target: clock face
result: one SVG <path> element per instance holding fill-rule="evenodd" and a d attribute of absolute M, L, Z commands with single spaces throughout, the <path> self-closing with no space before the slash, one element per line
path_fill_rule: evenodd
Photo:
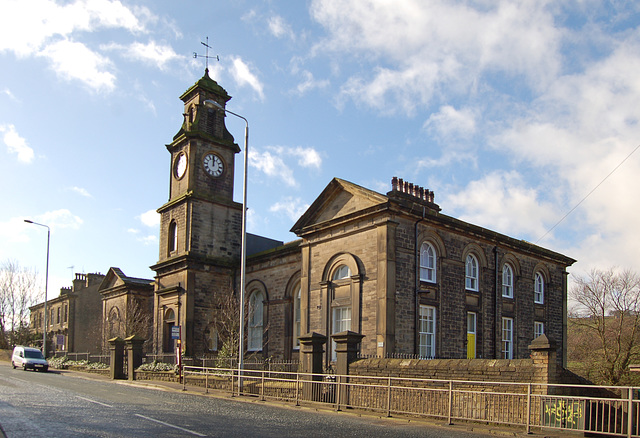
<path fill-rule="evenodd" d="M 212 153 L 209 153 L 205 155 L 203 162 L 204 168 L 207 173 L 212 176 L 217 177 L 221 176 L 224 170 L 224 164 L 220 157 Z"/>
<path fill-rule="evenodd" d="M 187 157 L 185 153 L 181 152 L 176 159 L 174 169 L 176 178 L 180 179 L 181 178 L 183 177 L 186 171 L 187 165 Z"/>

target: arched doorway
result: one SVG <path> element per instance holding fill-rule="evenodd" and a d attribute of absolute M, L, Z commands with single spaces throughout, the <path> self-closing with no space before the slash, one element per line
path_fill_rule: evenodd
<path fill-rule="evenodd" d="M 169 308 L 164 312 L 163 319 L 163 353 L 173 353 L 175 348 L 174 341 L 172 338 L 172 328 L 175 324 L 176 320 L 175 313 L 173 309 Z"/>

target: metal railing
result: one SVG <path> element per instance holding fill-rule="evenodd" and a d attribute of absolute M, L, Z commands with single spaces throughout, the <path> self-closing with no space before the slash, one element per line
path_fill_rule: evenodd
<path fill-rule="evenodd" d="M 161 354 L 146 354 L 144 360 L 145 363 L 150 363 L 154 361 L 159 362 L 168 363 L 174 365 L 176 364 L 176 355 L 173 353 L 165 353 Z"/>
<path fill-rule="evenodd" d="M 92 354 L 88 352 L 68 352 L 58 351 L 54 353 L 54 357 L 62 357 L 66 356 L 69 360 L 76 361 L 80 361 L 85 360 L 88 362 L 100 362 L 109 365 L 110 363 L 110 355 L 98 355 Z"/>
<path fill-rule="evenodd" d="M 337 410 L 352 408 L 381 412 L 388 416 L 401 414 L 441 419 L 451 424 L 455 421 L 473 422 L 519 426 L 530 432 L 532 428 L 557 429 L 616 436 L 640 437 L 640 401 L 638 397 L 638 388 L 593 386 L 419 379 L 296 373 L 292 372 L 243 370 L 241 376 L 235 368 L 213 368 L 185 366 L 183 370 L 183 386 L 196 385 L 204 387 L 206 392 L 210 389 L 226 391 L 234 395 L 244 395 L 295 403 L 312 403 L 329 405 Z"/>
<path fill-rule="evenodd" d="M 276 371 L 297 372 L 299 367 L 300 362 L 296 360 L 263 359 L 264 360 L 253 358 L 255 359 L 244 360 L 243 365 L 244 369 L 258 371 L 264 370 L 267 371 Z M 221 368 L 237 368 L 238 364 L 238 360 L 237 357 L 219 357 L 214 356 L 210 357 L 204 357 L 196 358 L 202 367 Z M 193 366 L 193 364 L 189 364 L 189 366 Z"/>

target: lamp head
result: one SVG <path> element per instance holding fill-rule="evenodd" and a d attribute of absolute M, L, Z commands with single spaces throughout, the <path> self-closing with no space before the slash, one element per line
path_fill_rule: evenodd
<path fill-rule="evenodd" d="M 33 224 L 33 221 L 26 219 L 25 218 L 24 222 Z"/>
<path fill-rule="evenodd" d="M 208 99 L 202 102 L 207 107 L 223 111 L 225 111 L 224 107 L 218 102 L 214 100 Z"/>

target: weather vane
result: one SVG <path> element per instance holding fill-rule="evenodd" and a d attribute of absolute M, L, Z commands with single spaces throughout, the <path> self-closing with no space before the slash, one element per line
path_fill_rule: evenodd
<path fill-rule="evenodd" d="M 205 58 L 205 71 L 208 72 L 208 60 L 211 59 L 215 59 L 219 62 L 219 57 L 218 55 L 214 56 L 209 56 L 209 48 L 211 48 L 208 43 L 208 35 L 206 38 L 206 44 L 205 42 L 201 42 L 202 45 L 206 47 L 206 50 L 205 55 L 198 54 L 197 52 L 193 52 L 193 58 Z"/>

